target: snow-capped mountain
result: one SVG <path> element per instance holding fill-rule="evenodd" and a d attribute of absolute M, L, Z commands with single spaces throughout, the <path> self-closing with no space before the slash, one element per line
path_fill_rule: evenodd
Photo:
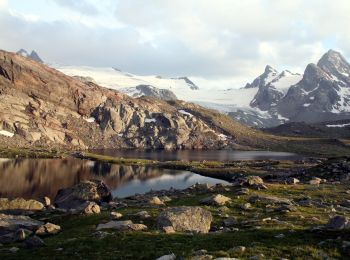
<path fill-rule="evenodd" d="M 33 49 L 31 53 L 28 52 L 24 49 L 19 49 L 21 50 L 17 51 L 17 54 L 21 55 L 21 56 L 29 58 L 41 63 L 43 63 L 43 61 L 35 51 Z"/>
<path fill-rule="evenodd" d="M 196 84 L 189 77 L 167 78 L 159 76 L 142 76 L 128 73 L 112 68 L 104 68 L 61 66 L 55 68 L 70 76 L 88 77 L 99 85 L 109 88 L 118 90 L 133 97 L 138 97 L 144 95 L 170 100 L 176 98 L 191 102 L 229 114 L 233 118 L 252 127 L 272 127 L 289 121 L 302 121 L 311 122 L 350 118 L 350 66 L 340 53 L 330 50 L 321 58 L 317 64 L 309 64 L 303 75 L 286 70 L 279 72 L 270 66 L 266 66 L 264 72 L 250 83 L 241 89 L 232 88 L 228 89 L 212 88 Z"/>

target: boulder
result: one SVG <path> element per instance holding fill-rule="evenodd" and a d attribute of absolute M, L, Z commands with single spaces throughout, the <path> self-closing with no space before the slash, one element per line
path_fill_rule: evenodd
<path fill-rule="evenodd" d="M 220 194 L 219 194 L 208 197 L 202 200 L 201 201 L 202 204 L 211 205 L 222 206 L 230 202 L 231 202 L 231 198 L 224 196 Z"/>
<path fill-rule="evenodd" d="M 99 224 L 96 229 L 98 230 L 109 229 L 115 229 L 121 231 L 141 231 L 147 229 L 147 226 L 142 224 L 135 224 L 130 220 L 126 220 L 124 221 L 111 221 L 104 224 Z"/>
<path fill-rule="evenodd" d="M 322 180 L 320 178 L 314 177 L 316 178 L 311 179 L 309 182 L 310 185 L 319 185 L 320 184 Z"/>
<path fill-rule="evenodd" d="M 24 241 L 25 248 L 26 247 L 32 249 L 32 248 L 36 248 L 40 247 L 45 246 L 45 244 L 43 240 L 36 236 L 32 236 L 30 237 Z"/>
<path fill-rule="evenodd" d="M 61 231 L 61 227 L 57 225 L 51 223 L 47 223 L 44 225 L 40 226 L 36 232 L 36 235 L 43 236 L 56 234 L 60 232 Z"/>
<path fill-rule="evenodd" d="M 155 205 L 164 205 L 164 202 L 159 199 L 159 198 L 155 196 L 156 197 L 154 197 L 148 201 L 150 202 L 148 203 Z"/>
<path fill-rule="evenodd" d="M 22 198 L 17 198 L 12 200 L 5 198 L 0 198 L 0 211 L 14 211 L 18 210 L 35 211 L 39 211 L 44 209 L 44 204 L 38 201 L 30 199 L 31 200 L 26 200 Z"/>
<path fill-rule="evenodd" d="M 336 216 L 332 218 L 331 218 L 326 225 L 326 229 L 335 230 L 337 230 L 350 229 L 350 222 L 348 218 L 343 216 Z"/>
<path fill-rule="evenodd" d="M 10 215 L 0 214 L 0 233 L 2 233 L 2 231 L 15 231 L 21 228 L 27 229 L 30 230 L 35 230 L 42 225 L 43 225 L 43 222 L 35 220 L 27 216 Z"/>
<path fill-rule="evenodd" d="M 262 178 L 258 176 L 249 176 L 246 178 L 246 182 L 245 184 L 249 186 L 260 185 L 264 184 L 264 182 Z"/>
<path fill-rule="evenodd" d="M 88 201 L 82 204 L 78 207 L 77 208 L 78 212 L 85 214 L 99 214 L 101 211 L 100 207 L 97 203 Z"/>
<path fill-rule="evenodd" d="M 286 182 L 287 184 L 291 184 L 292 185 L 300 183 L 300 180 L 296 178 L 291 177 L 287 179 Z"/>
<path fill-rule="evenodd" d="M 177 207 L 169 208 L 160 213 L 157 219 L 157 224 L 160 229 L 167 227 L 172 226 L 175 231 L 182 232 L 208 233 L 213 219 L 211 212 L 208 211 L 200 207 L 195 207 L 183 206 L 181 207 Z"/>
<path fill-rule="evenodd" d="M 79 208 L 80 206 L 88 201 L 98 203 L 104 202 L 108 202 L 112 200 L 112 196 L 110 190 L 102 181 L 96 180 L 91 180 L 89 181 L 83 181 L 71 187 L 64 189 L 59 190 L 55 198 L 54 202 L 57 207 L 67 209 L 72 209 Z"/>
<path fill-rule="evenodd" d="M 110 214 L 110 218 L 113 220 L 119 219 L 123 217 L 123 215 L 121 213 L 117 212 L 111 212 Z"/>
<path fill-rule="evenodd" d="M 164 255 L 156 259 L 157 260 L 175 260 L 176 258 L 175 254 L 171 254 L 169 255 Z"/>

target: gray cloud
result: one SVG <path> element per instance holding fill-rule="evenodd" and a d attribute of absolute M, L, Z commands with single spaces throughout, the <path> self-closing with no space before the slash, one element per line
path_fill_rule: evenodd
<path fill-rule="evenodd" d="M 115 7 L 114 18 L 105 22 L 104 27 L 99 1 L 63 1 L 53 0 L 59 4 L 85 15 L 90 23 L 84 23 L 79 20 L 72 22 L 63 19 L 51 22 L 41 20 L 33 21 L 4 12 L 0 16 L 0 30 L 2 34 L 0 47 L 14 51 L 20 48 L 36 49 L 46 61 L 69 65 L 114 66 L 126 71 L 143 74 L 158 74 L 170 76 L 186 75 L 209 78 L 236 78 L 247 82 L 261 72 L 266 64 L 282 69 L 288 68 L 302 71 L 309 62 L 315 62 L 329 48 L 338 49 L 350 58 L 350 37 L 344 24 L 350 24 L 350 6 L 347 0 L 317 0 L 302 1 L 252 0 L 242 1 L 220 0 L 215 1 L 209 0 L 179 0 L 175 1 L 159 0 L 148 1 L 130 0 L 110 1 L 109 5 Z M 92 19 L 98 19 L 102 22 L 97 26 L 89 26 L 96 21 Z M 114 22 L 119 25 L 113 27 Z M 112 7 L 110 12 L 114 12 Z"/>

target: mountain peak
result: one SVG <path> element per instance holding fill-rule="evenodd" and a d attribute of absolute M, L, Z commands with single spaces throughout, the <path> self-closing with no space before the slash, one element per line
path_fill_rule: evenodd
<path fill-rule="evenodd" d="M 339 76 L 350 73 L 350 65 L 342 55 L 341 53 L 330 49 L 329 51 L 324 54 L 318 62 L 317 65 L 318 66 L 322 69 L 329 74 L 332 74 L 336 76 Z"/>
<path fill-rule="evenodd" d="M 29 58 L 38 62 L 43 63 L 43 61 L 39 56 L 33 49 L 30 54 L 24 49 L 21 49 L 15 53 L 24 57 Z"/>
<path fill-rule="evenodd" d="M 277 70 L 272 67 L 273 66 L 267 65 L 265 67 L 264 73 L 276 72 L 277 74 Z"/>

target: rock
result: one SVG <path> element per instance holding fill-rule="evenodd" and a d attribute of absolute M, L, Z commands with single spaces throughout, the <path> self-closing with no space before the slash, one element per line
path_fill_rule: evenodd
<path fill-rule="evenodd" d="M 236 191 L 237 196 L 238 195 L 248 195 L 249 193 L 249 189 L 247 188 L 242 188 Z"/>
<path fill-rule="evenodd" d="M 51 205 L 51 199 L 50 198 L 45 196 L 45 197 L 42 198 L 42 203 L 43 203 L 45 207 L 47 207 Z"/>
<path fill-rule="evenodd" d="M 182 232 L 189 232 L 208 233 L 213 219 L 211 212 L 208 211 L 200 207 L 195 207 L 184 206 L 178 207 L 169 208 L 160 213 L 157 219 L 157 224 L 160 229 L 164 227 L 172 226 L 175 231 Z"/>
<path fill-rule="evenodd" d="M 61 231 L 61 227 L 57 225 L 51 223 L 47 223 L 44 225 L 40 226 L 36 232 L 36 235 L 43 236 L 49 235 L 53 235 L 59 233 Z"/>
<path fill-rule="evenodd" d="M 231 201 L 231 198 L 224 196 L 220 194 L 219 194 L 208 197 L 202 200 L 201 201 L 202 204 L 211 205 L 222 206 Z"/>
<path fill-rule="evenodd" d="M 332 218 L 331 218 L 326 225 L 326 229 L 335 230 L 337 230 L 350 229 L 350 223 L 348 218 L 343 216 L 336 216 Z"/>
<path fill-rule="evenodd" d="M 310 185 L 319 185 L 320 184 L 322 180 L 320 178 L 314 177 L 316 178 L 311 179 L 309 182 Z"/>
<path fill-rule="evenodd" d="M 117 212 L 112 212 L 110 213 L 110 217 L 112 220 L 116 220 L 122 218 L 123 216 L 121 213 Z"/>
<path fill-rule="evenodd" d="M 33 232 L 28 230 L 22 229 L 18 229 L 14 234 L 14 241 L 23 241 L 27 238 L 26 237 L 32 233 Z"/>
<path fill-rule="evenodd" d="M 84 214 L 99 214 L 101 211 L 100 206 L 94 202 L 86 202 L 82 204 L 76 209 L 80 212 Z"/>
<path fill-rule="evenodd" d="M 155 196 L 156 197 L 154 197 L 150 200 L 149 201 L 150 204 L 157 205 L 164 205 L 164 202 L 159 199 L 159 198 Z"/>
<path fill-rule="evenodd" d="M 242 254 L 246 251 L 246 247 L 242 246 L 238 246 L 233 248 L 232 248 L 228 250 L 228 253 L 231 254 Z"/>
<path fill-rule="evenodd" d="M 98 230 L 107 229 L 115 229 L 121 231 L 128 231 L 126 230 L 133 231 L 141 231 L 147 229 L 147 226 L 142 224 L 134 224 L 131 220 L 127 220 L 125 221 L 111 221 L 107 223 L 103 224 L 99 224 L 96 229 Z"/>
<path fill-rule="evenodd" d="M 19 249 L 18 247 L 12 247 L 8 250 L 12 253 L 16 253 Z"/>
<path fill-rule="evenodd" d="M 193 256 L 189 259 L 194 260 L 212 260 L 213 258 L 213 256 L 211 255 L 206 254 L 204 255 L 199 255 Z"/>
<path fill-rule="evenodd" d="M 249 186 L 252 186 L 264 184 L 264 182 L 262 178 L 258 176 L 249 176 L 246 178 L 246 182 L 245 184 Z"/>
<path fill-rule="evenodd" d="M 163 227 L 162 230 L 167 234 L 175 233 L 175 231 L 173 227 L 171 226 L 165 226 L 167 227 Z"/>
<path fill-rule="evenodd" d="M 96 202 L 94 203 L 108 202 L 112 200 L 112 196 L 110 191 L 108 187 L 101 181 L 97 180 L 91 180 L 89 181 L 83 181 L 71 187 L 64 189 L 59 190 L 56 196 L 54 201 L 56 206 L 60 208 L 69 209 L 75 209 L 81 207 L 81 205 L 87 202 Z"/>
<path fill-rule="evenodd" d="M 240 260 L 237 258 L 223 257 L 218 257 L 220 258 L 216 258 L 213 260 Z"/>
<path fill-rule="evenodd" d="M 10 200 L 6 198 L 0 198 L 0 211 L 14 211 L 18 210 L 35 211 L 39 211 L 44 209 L 44 205 L 40 202 L 35 200 L 26 200 L 22 198 L 18 198 L 11 200 Z"/>
<path fill-rule="evenodd" d="M 292 178 L 288 178 L 286 181 L 287 184 L 292 184 L 292 185 L 300 183 L 300 180 L 296 178 L 290 177 Z"/>
<path fill-rule="evenodd" d="M 248 199 L 248 200 L 250 203 L 254 203 L 258 202 L 265 203 L 279 204 L 292 205 L 292 201 L 288 199 L 284 198 L 276 197 L 277 196 L 260 195 L 256 195 L 258 196 L 253 196 Z"/>
<path fill-rule="evenodd" d="M 175 254 L 171 254 L 169 255 L 165 255 L 158 258 L 155 260 L 175 260 L 176 258 Z"/>
<path fill-rule="evenodd" d="M 45 246 L 45 242 L 44 244 L 43 240 L 36 236 L 33 236 L 29 237 L 29 238 L 25 240 L 24 244 L 26 247 L 31 249 L 32 248 L 36 248 L 40 247 Z"/>
<path fill-rule="evenodd" d="M 236 219 L 232 217 L 228 218 L 227 218 L 223 220 L 223 225 L 226 227 L 231 227 L 238 224 Z"/>
<path fill-rule="evenodd" d="M 134 215 L 140 218 L 141 219 L 146 219 L 151 218 L 151 215 L 146 211 L 142 211 L 138 212 Z"/>
<path fill-rule="evenodd" d="M 241 209 L 246 210 L 247 210 L 251 208 L 251 203 L 243 203 L 245 204 L 241 205 Z"/>
<path fill-rule="evenodd" d="M 27 216 L 23 216 L 11 215 L 0 214 L 0 231 L 2 230 L 11 231 L 15 231 L 21 228 L 27 229 L 30 230 L 36 230 L 39 226 L 43 225 L 43 222 L 35 220 Z"/>
<path fill-rule="evenodd" d="M 169 202 L 173 200 L 169 197 L 167 196 L 162 196 L 161 198 L 160 196 L 160 200 L 164 202 Z"/>

